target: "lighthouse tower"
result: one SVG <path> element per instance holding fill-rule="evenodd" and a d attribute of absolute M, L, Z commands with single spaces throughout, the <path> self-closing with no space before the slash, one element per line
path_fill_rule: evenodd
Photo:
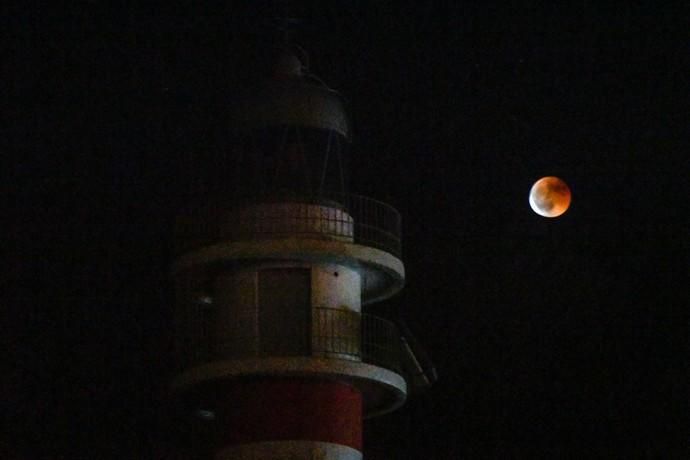
<path fill-rule="evenodd" d="M 176 292 L 175 329 L 177 370 L 170 387 L 180 409 L 200 426 L 209 426 L 206 437 L 215 460 L 248 459 L 362 459 L 362 419 L 390 412 L 404 403 L 408 388 L 400 365 L 405 343 L 394 323 L 366 313 L 367 306 L 395 295 L 405 284 L 400 244 L 400 214 L 392 207 L 378 200 L 349 193 L 347 162 L 350 128 L 340 96 L 307 71 L 301 50 L 287 47 L 279 54 L 270 77 L 251 88 L 241 89 L 242 96 L 233 102 L 231 119 L 227 126 L 229 143 L 223 159 L 213 166 L 215 182 L 178 217 L 176 227 L 176 255 L 172 269 Z"/>

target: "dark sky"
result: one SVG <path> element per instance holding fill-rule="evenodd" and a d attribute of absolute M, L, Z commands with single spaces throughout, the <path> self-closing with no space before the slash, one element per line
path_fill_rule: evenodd
<path fill-rule="evenodd" d="M 8 98 L 2 129 L 2 202 L 5 206 L 2 290 L 3 349 L 1 458 L 156 458 L 156 445 L 170 441 L 160 414 L 171 366 L 171 286 L 168 278 L 173 220 L 197 171 L 215 167 L 228 123 L 229 100 L 253 78 L 274 37 L 269 19 L 286 14 L 303 19 L 293 38 L 310 53 L 312 71 L 346 96 L 353 123 L 352 190 L 392 203 L 403 214 L 407 286 L 401 294 L 369 311 L 405 321 L 431 354 L 441 379 L 428 393 L 412 397 L 405 409 L 365 424 L 365 459 L 682 456 L 687 450 L 687 373 L 688 187 L 690 169 L 680 144 L 689 134 L 683 111 L 688 14 L 674 8 L 606 8 L 599 2 L 579 2 L 577 7 L 426 6 L 419 2 L 313 2 L 228 3 L 225 7 L 126 4 L 114 10 L 92 1 L 54 11 L 29 5 L 3 7 L 2 95 Z M 530 211 L 526 196 L 533 181 L 546 174 L 565 178 L 574 194 L 572 208 L 560 219 L 542 219 Z"/>

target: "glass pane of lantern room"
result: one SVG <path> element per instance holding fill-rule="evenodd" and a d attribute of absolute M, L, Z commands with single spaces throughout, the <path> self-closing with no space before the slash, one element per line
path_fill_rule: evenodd
<path fill-rule="evenodd" d="M 263 269 L 259 273 L 258 300 L 260 349 L 262 354 L 269 356 L 304 355 L 310 354 L 311 273 L 310 269 L 300 268 Z"/>

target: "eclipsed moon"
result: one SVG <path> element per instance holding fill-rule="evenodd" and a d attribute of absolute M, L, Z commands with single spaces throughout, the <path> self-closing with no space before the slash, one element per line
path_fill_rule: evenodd
<path fill-rule="evenodd" d="M 557 217 L 566 212 L 569 207 L 571 200 L 571 193 L 569 188 L 565 182 L 559 178 L 554 176 L 548 176 L 542 178 L 535 182 L 530 191 L 529 198 L 530 205 L 533 211 L 538 214 L 545 217 Z"/>

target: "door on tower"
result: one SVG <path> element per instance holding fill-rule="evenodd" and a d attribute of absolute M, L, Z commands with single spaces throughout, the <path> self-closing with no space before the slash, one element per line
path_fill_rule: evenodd
<path fill-rule="evenodd" d="M 259 344 L 261 354 L 268 356 L 281 356 L 310 355 L 311 348 L 311 270 L 307 268 L 278 268 L 259 271 L 258 288 L 258 314 Z"/>

